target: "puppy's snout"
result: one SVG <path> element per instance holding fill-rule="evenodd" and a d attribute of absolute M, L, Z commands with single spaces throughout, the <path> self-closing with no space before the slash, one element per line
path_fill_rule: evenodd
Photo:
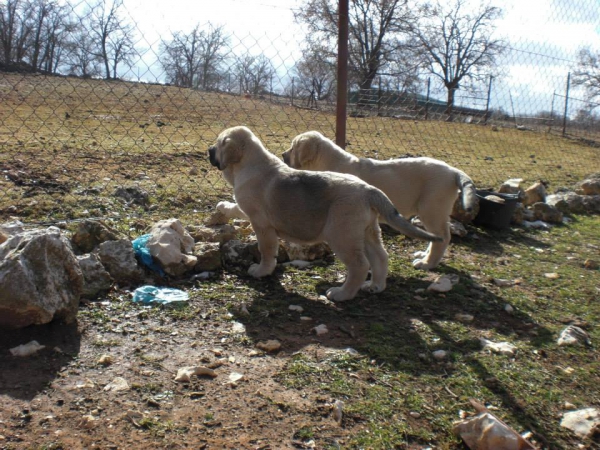
<path fill-rule="evenodd" d="M 216 167 L 219 168 L 219 164 L 217 160 L 216 159 L 216 148 L 217 147 L 213 146 L 208 149 L 209 159 L 211 165 Z"/>
<path fill-rule="evenodd" d="M 291 149 L 283 153 L 282 156 L 283 160 L 286 165 L 290 166 L 290 157 Z"/>

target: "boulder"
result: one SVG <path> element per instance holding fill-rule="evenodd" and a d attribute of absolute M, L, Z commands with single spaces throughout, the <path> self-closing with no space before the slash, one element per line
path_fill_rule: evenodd
<path fill-rule="evenodd" d="M 459 193 L 459 198 L 455 201 L 451 215 L 451 218 L 463 224 L 468 224 L 472 222 L 477 216 L 479 212 L 479 200 L 477 196 L 474 196 L 477 200 L 474 206 L 470 212 L 464 209 L 462 201 Z"/>
<path fill-rule="evenodd" d="M 195 256 L 196 254 L 197 261 L 193 271 L 198 273 L 206 271 L 214 271 L 220 269 L 222 266 L 221 252 L 219 243 L 213 242 L 204 242 L 196 244 L 194 251 Z"/>
<path fill-rule="evenodd" d="M 138 265 L 133 248 L 132 243 L 126 239 L 112 241 L 107 241 L 99 245 L 97 253 L 101 262 L 116 283 L 126 285 L 136 284 L 142 280 L 143 276 L 143 272 Z"/>
<path fill-rule="evenodd" d="M 53 227 L 38 229 L 11 235 L 0 247 L 0 327 L 18 328 L 34 324 L 44 324 L 56 319 L 62 319 L 68 322 L 75 321 L 79 302 L 83 289 L 84 279 L 78 262 L 66 237 L 62 235 L 60 229 Z"/>
<path fill-rule="evenodd" d="M 325 242 L 314 244 L 298 244 L 285 241 L 281 241 L 281 245 L 287 254 L 288 260 L 298 260 L 307 261 L 322 260 L 331 258 L 333 255 L 331 248 Z"/>
<path fill-rule="evenodd" d="M 500 187 L 498 191 L 499 193 L 508 194 L 520 194 L 521 190 L 521 186 L 520 186 L 524 179 L 516 178 L 514 179 L 510 179 L 504 182 Z"/>
<path fill-rule="evenodd" d="M 573 213 L 575 214 L 596 213 L 600 213 L 600 195 L 580 195 L 570 191 L 562 191 L 547 197 L 546 203 L 555 207 L 565 214 Z"/>
<path fill-rule="evenodd" d="M 99 245 L 104 242 L 118 240 L 119 238 L 118 232 L 109 228 L 100 222 L 92 220 L 84 220 L 78 224 L 77 228 L 72 237 L 71 240 L 75 248 L 83 253 L 90 253 Z"/>
<path fill-rule="evenodd" d="M 84 283 L 82 297 L 89 299 L 94 299 L 100 295 L 106 293 L 111 288 L 112 282 L 112 278 L 101 263 L 97 255 L 92 253 L 80 256 L 77 257 L 84 279 Z"/>
<path fill-rule="evenodd" d="M 4 243 L 9 237 L 24 231 L 24 227 L 22 222 L 18 221 L 14 221 L 12 222 L 8 222 L 0 225 L 0 244 Z"/>
<path fill-rule="evenodd" d="M 563 217 L 563 213 L 557 208 L 551 205 L 541 202 L 533 204 L 532 208 L 534 215 L 534 220 L 541 220 L 545 222 L 552 223 L 562 223 Z"/>
<path fill-rule="evenodd" d="M 153 258 L 160 263 L 165 272 L 173 276 L 179 276 L 193 269 L 197 262 L 197 258 L 191 254 L 194 247 L 194 240 L 190 234 L 186 231 L 181 223 L 178 219 L 168 219 L 160 221 L 152 227 L 149 233 L 152 236 L 148 239 L 147 246 Z"/>
<path fill-rule="evenodd" d="M 525 206 L 530 206 L 536 203 L 542 202 L 542 203 L 546 201 L 546 189 L 543 183 L 538 181 L 524 191 L 523 195 L 522 202 Z"/>
<path fill-rule="evenodd" d="M 600 173 L 596 173 L 588 176 L 582 182 L 578 183 L 576 189 L 576 193 L 583 195 L 600 195 Z"/>
<path fill-rule="evenodd" d="M 117 188 L 113 194 L 116 197 L 118 197 L 125 201 L 128 206 L 135 204 L 139 205 L 147 209 L 150 205 L 148 192 L 147 192 L 138 186 L 122 186 Z"/>
<path fill-rule="evenodd" d="M 600 411 L 596 408 L 591 407 L 584 409 L 565 413 L 560 423 L 560 426 L 569 429 L 581 438 L 587 438 L 592 436 L 600 426 Z"/>
<path fill-rule="evenodd" d="M 196 242 L 217 242 L 222 245 L 228 241 L 236 238 L 237 234 L 235 227 L 228 224 L 222 224 L 224 225 L 206 226 L 188 226 L 186 229 L 188 232 Z"/>

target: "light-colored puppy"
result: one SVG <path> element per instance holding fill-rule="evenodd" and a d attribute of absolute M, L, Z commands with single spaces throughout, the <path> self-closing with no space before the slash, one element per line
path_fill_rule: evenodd
<path fill-rule="evenodd" d="M 425 157 L 411 158 L 402 158 L 385 161 L 379 161 L 367 158 L 359 158 L 345 151 L 320 133 L 315 131 L 310 131 L 299 135 L 293 139 L 290 149 L 283 153 L 283 160 L 293 168 L 318 171 L 332 171 L 351 174 L 380 189 L 389 197 L 400 214 L 407 218 L 418 215 L 426 230 L 444 239 L 440 242 L 431 242 L 426 251 L 415 253 L 414 267 L 427 270 L 434 268 L 439 264 L 450 242 L 451 237 L 449 224 L 451 211 L 460 191 L 464 208 L 469 212 L 476 204 L 476 191 L 473 181 L 463 172 L 439 160 Z"/>
<path fill-rule="evenodd" d="M 373 292 L 380 292 L 385 288 L 388 268 L 387 254 L 382 244 L 378 219 L 380 215 L 395 229 L 408 236 L 428 240 L 442 240 L 434 235 L 416 227 L 397 213 L 391 202 L 382 191 L 351 175 L 328 172 L 299 171 L 289 167 L 265 148 L 257 137 L 247 127 L 235 127 L 223 131 L 218 137 L 215 145 L 209 149 L 210 163 L 220 169 L 228 183 L 232 185 L 239 210 L 249 218 L 257 238 L 261 259 L 260 263 L 250 266 L 248 273 L 257 278 L 271 274 L 275 270 L 278 247 L 278 237 L 297 243 L 327 242 L 336 255 L 347 267 L 347 278 L 341 287 L 333 287 L 327 291 L 327 297 L 338 302 L 353 298 L 360 288 Z M 370 267 L 372 272 L 371 281 L 365 282 Z"/>

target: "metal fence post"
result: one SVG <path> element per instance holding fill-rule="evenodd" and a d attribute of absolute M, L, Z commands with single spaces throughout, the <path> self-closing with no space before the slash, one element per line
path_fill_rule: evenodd
<path fill-rule="evenodd" d="M 348 22 L 349 0 L 339 0 L 338 11 L 338 50 L 337 73 L 337 93 L 336 116 L 336 144 L 342 148 L 345 148 L 346 140 L 347 92 L 348 66 Z"/>
<path fill-rule="evenodd" d="M 562 136 L 565 136 L 566 132 L 567 117 L 568 111 L 568 101 L 569 97 L 570 81 L 570 71 L 568 74 L 566 86 L 565 98 L 565 102 L 563 120 L 563 125 Z"/>
<path fill-rule="evenodd" d="M 491 95 L 492 85 L 493 75 L 490 75 L 488 90 L 487 96 L 486 109 L 484 118 L 484 122 L 486 125 L 488 120 L 489 114 L 489 108 Z"/>

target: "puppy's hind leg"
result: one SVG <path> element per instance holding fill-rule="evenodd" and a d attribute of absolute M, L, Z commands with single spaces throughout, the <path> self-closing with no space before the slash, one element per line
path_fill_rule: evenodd
<path fill-rule="evenodd" d="M 374 293 L 382 292 L 385 288 L 388 271 L 388 255 L 384 247 L 381 238 L 381 232 L 378 225 L 374 227 L 369 227 L 366 232 L 365 249 L 366 256 L 370 264 L 372 274 L 371 279 L 362 284 L 362 290 Z"/>
<path fill-rule="evenodd" d="M 260 263 L 251 265 L 248 271 L 250 275 L 256 278 L 260 278 L 269 275 L 274 271 L 277 262 L 276 259 L 278 251 L 278 238 L 274 229 L 270 228 L 259 228 L 252 225 L 257 237 L 259 250 L 261 255 L 261 259 Z"/>
<path fill-rule="evenodd" d="M 364 250 L 364 242 L 358 242 L 349 245 L 346 241 L 341 244 L 329 241 L 329 245 L 340 261 L 346 265 L 347 271 L 347 275 L 345 281 L 342 286 L 330 288 L 327 292 L 327 298 L 334 301 L 343 301 L 353 299 L 368 275 L 369 263 Z"/>
<path fill-rule="evenodd" d="M 430 243 L 427 251 L 423 254 L 416 253 L 417 258 L 413 262 L 413 266 L 418 269 L 429 270 L 438 266 L 443 257 L 451 239 L 450 226 L 447 218 L 444 223 L 440 223 L 439 217 L 436 224 L 432 224 L 432 221 L 423 220 L 426 230 L 443 238 L 443 242 L 432 242 Z"/>

